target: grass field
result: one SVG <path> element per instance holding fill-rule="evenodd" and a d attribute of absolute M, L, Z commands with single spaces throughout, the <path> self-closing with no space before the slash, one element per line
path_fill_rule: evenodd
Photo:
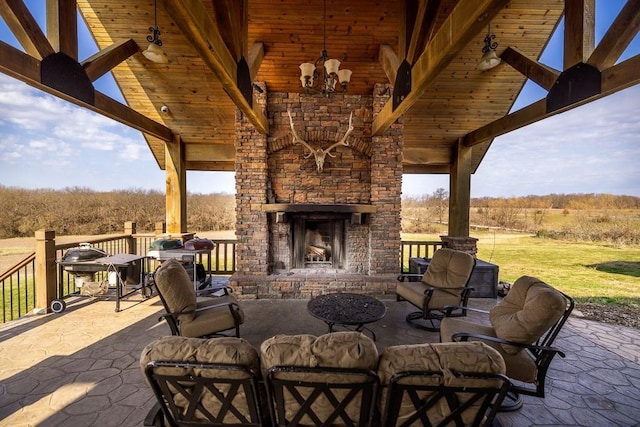
<path fill-rule="evenodd" d="M 473 231 L 470 236 L 478 238 L 478 258 L 499 265 L 499 279 L 511 283 L 522 275 L 534 276 L 563 291 L 582 302 L 640 303 L 640 246 L 613 247 L 604 244 L 571 242 L 537 238 L 530 234 L 481 231 Z M 439 240 L 439 234 L 403 234 L 403 240 Z"/>

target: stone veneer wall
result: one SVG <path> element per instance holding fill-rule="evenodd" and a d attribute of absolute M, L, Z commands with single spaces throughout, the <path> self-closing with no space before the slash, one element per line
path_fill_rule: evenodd
<path fill-rule="evenodd" d="M 330 291 L 345 290 L 376 294 L 392 293 L 394 289 L 399 266 L 402 163 L 402 124 L 399 120 L 382 136 L 371 137 L 372 113 L 379 111 L 388 99 L 390 91 L 382 84 L 375 88 L 373 96 L 360 96 L 336 93 L 330 98 L 287 93 L 263 93 L 260 102 L 266 102 L 270 129 L 270 136 L 261 135 L 239 114 L 236 121 L 236 201 L 238 250 L 236 274 L 231 278 L 231 284 L 240 298 L 307 298 Z M 262 210 L 263 203 L 356 204 L 374 205 L 378 212 L 366 215 L 364 224 L 348 224 L 346 230 L 347 237 L 348 269 L 342 274 L 334 272 L 312 274 L 271 274 L 290 269 L 291 223 L 276 222 L 276 213 L 265 214 Z M 314 147 L 326 148 L 342 138 L 347 129 L 349 115 L 352 111 L 354 130 L 349 139 L 350 147 L 339 146 L 332 150 L 336 157 L 326 157 L 323 172 L 317 171 L 313 157 L 304 158 L 309 151 L 301 145 L 293 143 L 289 123 L 288 108 L 291 112 L 298 135 Z"/>

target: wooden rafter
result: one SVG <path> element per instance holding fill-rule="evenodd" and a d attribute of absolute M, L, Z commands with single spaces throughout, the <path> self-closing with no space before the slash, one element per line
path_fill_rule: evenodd
<path fill-rule="evenodd" d="M 380 113 L 375 117 L 371 131 L 375 135 L 380 135 L 418 100 L 435 78 L 458 54 L 499 11 L 504 7 L 508 0 L 462 0 L 453 10 L 431 40 L 428 45 L 413 66 L 411 78 L 411 91 L 394 110 L 392 101 L 387 102 Z"/>
<path fill-rule="evenodd" d="M 628 0 L 623 8 L 587 61 L 587 63 L 601 70 L 612 67 L 638 33 L 640 29 L 640 0 Z"/>
<path fill-rule="evenodd" d="M 5 43 L 0 41 L 0 71 L 36 88 L 80 106 L 91 110 L 138 130 L 169 142 L 173 138 L 171 130 L 105 95 L 98 91 L 94 91 L 94 103 L 90 104 L 42 83 L 40 69 L 40 61 Z"/>
<path fill-rule="evenodd" d="M 24 49 L 27 54 L 37 59 L 41 59 L 55 53 L 55 51 L 22 0 L 4 0 L 0 2 L 0 14 L 13 34 Z"/>
<path fill-rule="evenodd" d="M 407 25 L 406 29 L 409 34 L 405 32 L 399 36 L 410 37 L 410 39 L 402 43 L 406 45 L 406 52 L 400 52 L 409 64 L 413 64 L 425 48 L 432 36 L 438 11 L 441 3 L 440 0 L 410 0 L 405 2 L 405 8 L 404 19 Z"/>
<path fill-rule="evenodd" d="M 53 48 L 56 52 L 60 52 L 73 59 L 78 62 L 77 14 L 76 0 L 48 0 L 46 3 L 46 21 L 47 37 Z"/>
<path fill-rule="evenodd" d="M 566 70 L 577 64 L 586 62 L 593 51 L 595 46 L 595 0 L 565 0 L 565 16 L 564 39 L 564 57 L 563 70 Z"/>
<path fill-rule="evenodd" d="M 261 42 L 255 42 L 252 46 L 248 53 L 247 60 L 248 65 L 251 79 L 252 82 L 255 81 L 257 74 L 264 57 L 265 52 L 264 49 L 264 44 Z"/>
<path fill-rule="evenodd" d="M 593 21 L 590 17 L 594 12 L 591 0 L 566 0 L 567 8 L 565 18 L 569 25 L 586 33 L 581 36 L 565 31 L 565 46 L 572 47 L 569 53 L 565 52 L 565 65 L 579 59 L 581 64 L 583 56 L 592 52 L 586 67 L 583 63 L 583 68 L 614 63 L 640 29 L 640 12 L 638 8 L 640 1 L 630 0 L 615 20 L 597 48 L 590 47 L 593 34 Z M 464 136 L 464 144 L 469 147 L 485 142 L 499 136 L 554 115 L 577 107 L 640 83 L 640 54 L 614 66 L 601 70 L 599 82 L 600 86 L 598 92 L 583 99 L 577 99 L 553 111 L 548 110 L 548 97 L 492 122 Z M 553 78 L 552 72 L 543 70 L 543 64 L 532 65 L 534 61 L 528 60 L 531 69 L 523 70 L 527 58 L 510 47 L 501 58 L 532 80 L 539 77 L 541 86 L 546 87 Z M 560 76 L 570 73 L 575 76 L 575 64 L 568 70 L 563 71 Z"/>
<path fill-rule="evenodd" d="M 395 83 L 398 69 L 400 65 L 399 59 L 393 50 L 389 45 L 380 45 L 379 52 L 379 61 L 389 81 L 392 85 Z"/>
<path fill-rule="evenodd" d="M 117 42 L 110 46 L 100 51 L 80 63 L 84 68 L 91 82 L 93 82 L 122 62 L 131 56 L 138 52 L 139 48 L 133 39 L 128 39 Z"/>
<path fill-rule="evenodd" d="M 552 88 L 557 79 L 560 74 L 560 72 L 537 61 L 531 59 L 515 48 L 509 47 L 500 55 L 501 59 L 526 77 L 539 85 L 548 91 Z"/>
<path fill-rule="evenodd" d="M 469 147 L 482 143 L 499 136 L 554 115 L 593 101 L 640 83 L 640 73 L 636 70 L 640 69 L 640 55 L 637 55 L 602 72 L 601 83 L 601 92 L 595 96 L 571 104 L 552 112 L 547 111 L 546 99 L 541 100 L 486 125 L 466 135 L 464 139 L 464 144 Z"/>
<path fill-rule="evenodd" d="M 264 110 L 255 103 L 247 100 L 238 86 L 237 69 L 238 65 L 228 48 L 218 27 L 207 12 L 203 5 L 201 0 L 164 0 L 167 10 L 172 17 L 174 21 L 218 79 L 231 99 L 246 116 L 259 132 L 266 134 L 270 130 Z"/>

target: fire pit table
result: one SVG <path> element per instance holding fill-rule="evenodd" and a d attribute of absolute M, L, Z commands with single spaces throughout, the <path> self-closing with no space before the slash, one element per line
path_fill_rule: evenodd
<path fill-rule="evenodd" d="M 325 322 L 329 328 L 329 332 L 333 332 L 333 326 L 337 324 L 348 328 L 353 326 L 355 331 L 361 332 L 366 329 L 371 333 L 374 341 L 376 340 L 375 332 L 363 325 L 380 320 L 386 315 L 387 308 L 383 303 L 372 297 L 364 295 L 347 293 L 338 293 L 336 294 L 328 294 L 319 296 L 309 301 L 307 308 L 311 315 Z"/>

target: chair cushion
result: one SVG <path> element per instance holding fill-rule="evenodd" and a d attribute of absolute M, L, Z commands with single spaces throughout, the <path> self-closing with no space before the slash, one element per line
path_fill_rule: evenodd
<path fill-rule="evenodd" d="M 543 334 L 561 318 L 566 308 L 566 302 L 564 296 L 558 291 L 536 278 L 527 276 L 523 276 L 515 281 L 511 289 L 502 302 L 491 309 L 489 317 L 491 324 L 495 331 L 497 337 L 507 340 L 527 344 L 531 344 L 538 340 Z M 505 345 L 505 351 L 510 354 L 515 354 L 522 350 L 518 347 Z"/>
<path fill-rule="evenodd" d="M 225 305 L 196 312 L 193 318 L 189 321 L 184 321 L 180 323 L 180 332 L 182 336 L 191 337 L 200 337 L 235 328 L 236 322 L 231 310 L 235 310 L 241 319 L 239 323 L 243 323 L 244 315 L 238 305 L 234 306 Z M 223 297 L 202 299 L 197 302 L 196 309 L 204 308 L 213 305 L 217 305 L 227 303 L 237 303 L 235 297 L 229 295 Z"/>
<path fill-rule="evenodd" d="M 225 337 L 210 339 L 202 339 L 177 336 L 166 336 L 152 342 L 143 349 L 140 360 L 140 365 L 143 372 L 150 361 L 162 361 L 204 363 L 220 363 L 236 365 L 247 368 L 257 374 L 259 369 L 258 353 L 245 339 L 233 337 Z M 168 375 L 189 375 L 231 379 L 245 379 L 249 377 L 247 373 L 239 370 L 219 369 L 180 368 L 163 367 L 155 369 L 156 373 Z M 213 414 L 218 414 L 222 406 L 220 399 L 205 389 L 202 393 L 200 401 L 204 409 Z M 250 414 L 244 389 L 240 388 L 232 403 L 246 418 Z M 176 404 L 183 411 L 187 409 L 189 402 L 175 387 L 169 385 L 169 390 L 172 394 Z M 241 422 L 232 412 L 226 414 L 223 422 L 231 424 Z M 230 389 L 230 385 L 217 383 L 216 388 L 226 395 Z M 185 388 L 189 393 L 193 393 L 193 387 L 187 382 L 181 382 L 181 386 Z M 207 419 L 197 410 L 194 418 L 203 421 Z"/>
<path fill-rule="evenodd" d="M 519 352 L 515 354 L 507 353 L 501 344 L 487 341 L 482 341 L 499 352 L 505 362 L 506 368 L 506 375 L 510 378 L 529 383 L 532 383 L 536 381 L 537 368 L 534 360 L 529 352 Z M 491 326 L 479 324 L 458 318 L 444 318 L 441 323 L 441 342 L 452 342 L 453 335 L 457 333 L 466 333 L 484 335 L 492 337 L 496 337 L 495 332 Z M 475 341 L 472 337 L 469 341 Z"/>
<path fill-rule="evenodd" d="M 504 374 L 506 370 L 505 363 L 499 352 L 481 342 L 457 342 L 455 343 L 443 343 L 391 346 L 386 348 L 381 355 L 378 372 L 383 388 L 380 403 L 380 408 L 386 408 L 385 404 L 388 392 L 387 386 L 391 383 L 392 377 L 400 372 L 411 371 L 423 371 L 441 373 L 443 377 L 409 377 L 399 380 L 400 383 L 409 384 L 440 385 L 450 386 L 499 387 L 501 383 L 494 379 L 458 379 L 451 372 L 470 373 L 497 373 Z M 429 420 L 435 424 L 441 421 L 451 412 L 446 401 L 440 401 L 429 412 Z M 400 407 L 398 424 L 412 416 L 415 412 L 415 408 L 409 396 L 405 395 Z M 464 412 L 463 417 L 465 425 L 470 425 L 479 408 L 476 404 L 471 409 Z M 422 398 L 429 392 L 420 392 Z"/>
<path fill-rule="evenodd" d="M 156 270 L 154 277 L 157 289 L 164 299 L 171 313 L 194 310 L 196 306 L 196 294 L 193 282 L 180 262 L 174 259 L 170 259 L 163 262 L 161 266 Z M 195 313 L 179 314 L 177 318 L 180 322 L 193 320 Z"/>
<path fill-rule="evenodd" d="M 462 287 L 466 285 L 475 265 L 475 259 L 469 254 L 464 252 L 446 248 L 442 248 L 435 252 L 423 277 L 422 282 L 433 287 L 448 288 Z"/>
<path fill-rule="evenodd" d="M 302 367 L 367 369 L 373 371 L 377 368 L 378 353 L 375 345 L 371 339 L 358 332 L 347 331 L 327 334 L 318 337 L 311 335 L 275 336 L 263 342 L 260 349 L 260 359 L 264 376 L 270 367 L 286 365 Z M 365 377 L 359 374 L 340 373 L 278 372 L 277 377 L 281 379 L 346 384 L 365 381 Z M 326 420 L 333 411 L 333 406 L 324 394 L 316 399 L 311 407 L 320 420 Z M 300 405 L 297 400 L 289 391 L 285 391 L 284 396 L 286 417 L 290 419 L 298 412 Z M 348 404 L 345 411 L 352 420 L 357 420 L 361 404 L 361 396 L 359 395 Z M 298 389 L 301 396 L 306 399 L 311 395 L 311 388 Z M 335 395 L 340 401 L 349 393 L 345 390 L 334 390 Z M 305 415 L 302 419 L 300 425 L 315 425 L 311 418 Z"/>

